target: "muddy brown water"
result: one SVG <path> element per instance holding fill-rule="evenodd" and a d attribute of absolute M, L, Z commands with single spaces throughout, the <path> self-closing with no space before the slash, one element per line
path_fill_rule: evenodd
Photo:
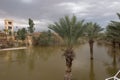
<path fill-rule="evenodd" d="M 63 55 L 62 57 L 63 52 L 61 51 L 62 47 L 32 47 L 25 50 L 6 51 L 1 51 L 0 54 L 0 80 L 63 80 L 66 66 L 65 68 L 65 61 Z M 89 45 L 87 44 L 83 44 L 85 45 L 77 46 L 74 49 L 76 56 L 73 62 L 72 70 L 72 74 L 73 80 L 106 80 L 104 79 L 113 76 L 120 68 L 120 49 L 115 49 L 111 48 L 108 46 L 99 45 L 95 44 L 94 47 L 94 60 L 92 61 L 90 60 L 90 56 Z"/>

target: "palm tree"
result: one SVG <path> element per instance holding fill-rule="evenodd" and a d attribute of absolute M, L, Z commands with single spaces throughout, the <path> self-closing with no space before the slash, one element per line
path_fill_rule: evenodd
<path fill-rule="evenodd" d="M 120 48 L 120 22 L 115 21 L 111 21 L 111 23 L 107 26 L 106 31 L 107 39 L 108 37 L 109 41 L 111 41 L 113 45 L 114 48 L 115 46 L 115 44 L 118 43 Z M 118 12 L 117 14 L 120 19 L 120 14 Z"/>
<path fill-rule="evenodd" d="M 87 27 L 86 30 L 86 34 L 85 32 L 86 38 L 88 38 L 90 48 L 90 52 L 91 56 L 92 57 L 90 57 L 92 61 L 93 57 L 93 47 L 94 41 L 98 38 L 100 33 L 103 29 L 104 28 L 102 28 L 96 23 L 88 22 L 90 23 L 86 23 L 85 26 Z"/>
<path fill-rule="evenodd" d="M 73 48 L 74 44 L 78 41 L 79 37 L 81 37 L 83 34 L 85 28 L 84 25 L 84 21 L 83 20 L 81 21 L 77 21 L 76 15 L 75 17 L 74 15 L 71 19 L 67 16 L 63 17 L 65 18 L 60 18 L 58 22 L 54 22 L 54 24 L 51 24 L 49 27 L 49 28 L 58 34 L 63 40 L 66 46 L 66 48 L 64 52 L 64 54 L 66 61 L 67 70 L 66 71 L 66 75 L 68 72 L 68 75 L 71 71 L 72 62 L 74 58 L 74 53 Z M 69 80 L 67 77 L 65 80 Z"/>
<path fill-rule="evenodd" d="M 116 40 L 116 35 L 114 35 L 118 32 L 114 32 L 117 30 L 116 29 L 115 30 L 113 24 L 109 24 L 106 29 L 106 39 L 108 42 L 112 42 L 112 43 L 113 48 L 115 48 Z"/>

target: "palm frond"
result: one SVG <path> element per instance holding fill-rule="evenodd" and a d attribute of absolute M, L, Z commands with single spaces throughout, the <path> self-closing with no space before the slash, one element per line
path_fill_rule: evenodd
<path fill-rule="evenodd" d="M 98 37 L 100 32 L 103 31 L 103 28 L 102 28 L 96 23 L 89 22 L 84 25 L 87 27 L 86 30 L 86 37 L 89 39 L 93 39 Z"/>
<path fill-rule="evenodd" d="M 80 36 L 82 36 L 85 28 L 84 25 L 84 21 L 83 20 L 79 21 L 78 22 L 76 16 L 72 16 L 72 18 L 69 18 L 69 16 L 65 16 L 64 18 L 60 18 L 58 22 L 56 22 L 53 24 L 49 25 L 49 28 L 55 32 L 63 39 L 66 44 L 66 45 L 70 46 L 74 46 L 72 45 L 75 44 Z"/>

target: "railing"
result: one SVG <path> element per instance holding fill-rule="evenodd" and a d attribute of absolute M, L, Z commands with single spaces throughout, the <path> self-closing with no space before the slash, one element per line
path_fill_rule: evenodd
<path fill-rule="evenodd" d="M 105 79 L 106 80 L 120 80 L 120 69 L 115 75 L 115 76 Z"/>

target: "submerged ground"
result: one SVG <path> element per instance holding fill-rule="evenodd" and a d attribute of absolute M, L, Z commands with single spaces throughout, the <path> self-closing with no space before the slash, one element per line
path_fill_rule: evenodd
<path fill-rule="evenodd" d="M 61 55 L 63 54 L 62 47 L 33 47 L 26 50 L 7 51 L 1 51 L 0 54 L 0 80 L 63 80 L 65 71 L 65 61 L 63 56 Z M 120 49 L 117 49 L 115 50 L 109 46 L 105 46 L 96 44 L 94 46 L 94 59 L 92 62 L 90 59 L 89 45 L 87 44 L 83 44 L 85 45 L 77 46 L 76 45 L 75 50 L 76 56 L 74 62 L 73 60 L 72 72 L 73 76 L 73 80 L 103 80 L 108 77 L 113 76 L 120 68 Z"/>

